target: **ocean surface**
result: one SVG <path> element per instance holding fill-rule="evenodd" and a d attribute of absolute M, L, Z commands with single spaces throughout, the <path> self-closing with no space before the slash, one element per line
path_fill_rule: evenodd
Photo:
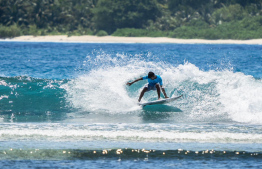
<path fill-rule="evenodd" d="M 262 45 L 160 44 L 68 43 L 12 42 L 1 41 L 0 46 L 0 168 L 262 168 Z M 177 96 L 183 94 L 183 98 L 169 104 L 140 107 L 137 103 L 138 97 L 140 92 L 148 81 L 140 81 L 128 87 L 126 83 L 146 75 L 150 70 L 161 76 L 168 96 Z M 157 99 L 157 94 L 154 90 L 146 93 L 141 102 Z"/>

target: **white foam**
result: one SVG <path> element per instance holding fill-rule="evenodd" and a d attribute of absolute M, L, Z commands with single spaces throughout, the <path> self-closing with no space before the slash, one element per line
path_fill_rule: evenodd
<path fill-rule="evenodd" d="M 135 100 L 131 99 L 128 95 L 126 89 L 126 85 L 128 78 L 125 73 L 128 72 L 127 68 L 117 67 L 104 70 L 106 69 L 101 69 L 93 71 L 86 75 L 83 75 L 72 81 L 67 84 L 67 90 L 69 98 L 73 105 L 77 107 L 83 108 L 88 111 L 104 110 L 112 112 L 129 111 L 135 108 L 140 108 L 136 104 Z"/>
<path fill-rule="evenodd" d="M 225 106 L 225 110 L 234 121 L 252 123 L 257 123 L 262 124 L 262 95 L 259 93 L 262 93 L 262 85 L 261 80 L 256 80 L 251 76 L 245 75 L 242 73 L 232 73 L 234 72 L 224 72 L 220 79 L 218 79 L 218 83 L 217 87 L 220 93 L 220 101 Z"/>
<path fill-rule="evenodd" d="M 238 122 L 262 124 L 262 94 L 262 85 L 261 80 L 257 80 L 251 76 L 240 73 L 235 73 L 231 70 L 225 69 L 227 70 L 213 71 L 215 70 L 205 71 L 200 70 L 194 65 L 186 62 L 184 65 L 180 65 L 172 71 L 164 72 L 162 76 L 164 79 L 168 79 L 168 84 L 173 84 L 173 87 L 184 91 L 187 96 L 184 107 L 190 113 L 189 117 L 196 120 L 208 120 L 213 121 L 212 119 L 217 117 L 223 120 L 229 116 L 229 120 Z"/>
<path fill-rule="evenodd" d="M 148 70 L 155 69 L 162 70 L 158 66 L 151 62 L 147 62 L 139 60 L 139 55 L 136 56 L 136 58 L 125 61 L 127 55 L 118 54 L 116 58 L 112 57 L 109 55 L 102 52 L 93 59 L 87 55 L 87 60 L 83 65 L 93 67 L 91 71 L 86 74 L 80 76 L 62 87 L 66 89 L 68 94 L 68 98 L 73 105 L 78 108 L 81 108 L 87 111 L 94 111 L 103 110 L 116 113 L 132 111 L 136 110 L 141 109 L 137 104 L 138 97 L 139 95 L 139 91 L 134 92 L 136 93 L 134 97 L 130 97 L 130 95 L 128 92 L 126 83 L 147 74 Z M 142 88 L 143 84 L 139 86 Z M 129 88 L 132 89 L 133 85 Z"/>
<path fill-rule="evenodd" d="M 160 124 L 156 125 L 152 124 L 103 124 L 81 125 L 50 124 L 40 125 L 27 124 L 25 125 L 18 124 L 20 125 L 6 125 L 5 128 L 0 128 L 0 141 L 13 140 L 11 141 L 20 140 L 28 140 L 35 141 L 40 140 L 57 141 L 94 140 L 102 140 L 125 141 L 159 142 L 201 142 L 224 143 L 262 143 L 262 136 L 255 127 L 248 130 L 248 131 L 241 129 L 241 126 L 236 126 L 231 130 L 229 125 L 227 129 L 217 126 L 212 126 L 205 128 L 205 126 L 196 126 L 192 125 L 187 128 L 187 126 L 166 125 Z M 186 131 L 182 129 L 186 127 Z"/>
<path fill-rule="evenodd" d="M 10 97 L 6 95 L 1 95 L 0 98 L 0 100 L 4 99 L 8 99 Z"/>

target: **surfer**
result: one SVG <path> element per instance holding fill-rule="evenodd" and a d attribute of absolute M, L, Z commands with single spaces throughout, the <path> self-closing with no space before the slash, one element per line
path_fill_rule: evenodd
<path fill-rule="evenodd" d="M 138 100 L 138 102 L 140 102 L 142 98 L 143 97 L 145 92 L 147 92 L 151 90 L 157 90 L 158 98 L 159 101 L 160 99 L 160 88 L 163 94 L 164 94 L 165 98 L 169 98 L 166 94 L 165 89 L 161 86 L 163 86 L 162 79 L 159 75 L 155 75 L 153 72 L 149 72 L 148 75 L 135 80 L 132 82 L 128 82 L 127 85 L 130 86 L 134 83 L 139 81 L 142 80 L 148 79 L 148 84 L 146 84 L 140 94 L 140 96 Z"/>

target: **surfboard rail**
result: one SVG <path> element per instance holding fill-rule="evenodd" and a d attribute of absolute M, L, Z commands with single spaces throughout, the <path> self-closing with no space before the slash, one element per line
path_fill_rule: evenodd
<path fill-rule="evenodd" d="M 158 104 L 162 104 L 171 102 L 176 100 L 182 97 L 184 95 L 180 95 L 180 96 L 173 97 L 165 99 L 158 100 L 146 102 L 141 103 L 137 103 L 141 106 L 151 105 Z"/>

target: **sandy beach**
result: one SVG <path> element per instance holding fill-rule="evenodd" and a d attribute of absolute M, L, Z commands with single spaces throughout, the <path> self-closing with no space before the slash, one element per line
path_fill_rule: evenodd
<path fill-rule="evenodd" d="M 187 44 L 258 44 L 262 45 L 262 39 L 242 40 L 216 40 L 194 39 L 180 39 L 164 37 L 125 37 L 105 36 L 101 37 L 95 36 L 72 36 L 68 37 L 67 35 L 55 35 L 53 36 L 26 36 L 14 37 L 16 38 L 1 40 L 4 41 L 14 41 L 35 42 L 72 42 L 93 43 L 166 43 Z"/>

